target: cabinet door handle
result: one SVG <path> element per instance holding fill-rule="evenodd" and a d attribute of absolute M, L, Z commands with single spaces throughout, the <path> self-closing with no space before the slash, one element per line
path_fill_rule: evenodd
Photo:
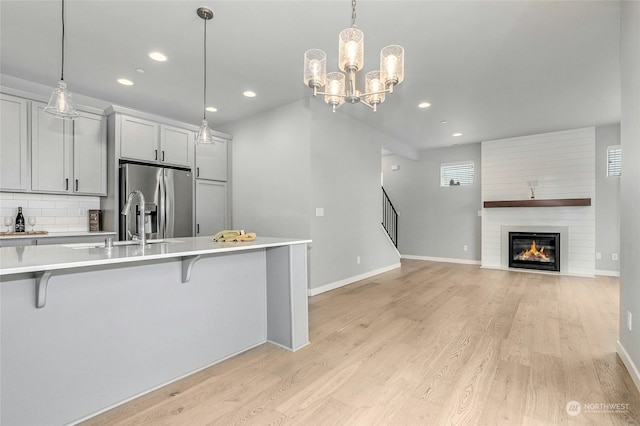
<path fill-rule="evenodd" d="M 65 180 L 65 190 L 68 191 L 69 189 L 69 180 L 67 177 Z"/>
<path fill-rule="evenodd" d="M 199 177 L 199 167 L 197 167 L 196 170 L 196 177 Z"/>
<path fill-rule="evenodd" d="M 158 150 L 156 150 L 158 149 L 154 150 L 154 160 L 158 160 Z"/>
<path fill-rule="evenodd" d="M 200 232 L 199 228 L 199 224 L 196 225 L 197 228 L 196 233 L 199 234 Z"/>
<path fill-rule="evenodd" d="M 75 190 L 77 193 L 78 189 L 78 179 L 75 179 Z"/>
<path fill-rule="evenodd" d="M 160 161 L 165 161 L 165 153 L 163 149 L 162 154 L 162 160 Z"/>

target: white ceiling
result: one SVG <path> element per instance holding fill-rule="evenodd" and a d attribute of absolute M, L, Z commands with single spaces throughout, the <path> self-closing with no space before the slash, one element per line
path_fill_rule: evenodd
<path fill-rule="evenodd" d="M 345 113 L 414 148 L 421 149 L 618 122 L 620 117 L 619 42 L 620 3 L 616 1 L 388 1 L 360 0 L 357 6 L 357 25 L 365 34 L 365 72 L 378 68 L 379 49 L 391 43 L 405 46 L 405 80 L 375 114 L 364 105 L 344 105 L 338 113 Z M 196 14 L 197 7 L 207 5 L 216 15 L 208 24 L 208 105 L 215 105 L 219 112 L 206 114 L 212 128 L 312 95 L 302 82 L 303 51 L 318 47 L 328 52 L 327 71 L 337 71 L 337 34 L 351 24 L 351 1 L 291 1 L 170 1 L 66 0 L 65 80 L 71 92 L 198 125 L 202 114 L 202 70 L 203 22 Z M 60 74 L 60 1 L 1 0 L 0 73 L 54 87 Z M 161 50 L 169 56 L 169 62 L 157 63 L 146 57 L 150 50 Z M 130 87 L 120 86 L 115 79 L 126 76 L 136 83 Z M 241 95 L 248 88 L 259 94 L 251 100 Z M 433 103 L 431 108 L 417 109 L 421 100 Z M 140 75 L 134 70 L 139 67 L 147 71 Z M 455 132 L 464 133 L 459 139 L 451 136 Z"/>

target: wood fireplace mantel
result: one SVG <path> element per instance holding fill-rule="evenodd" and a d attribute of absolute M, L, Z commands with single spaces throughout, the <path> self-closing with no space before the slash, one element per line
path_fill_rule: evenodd
<path fill-rule="evenodd" d="M 591 206 L 591 198 L 576 198 L 572 199 L 547 199 L 519 200 L 497 201 L 484 201 L 484 208 L 525 207 L 549 207 L 572 206 Z"/>

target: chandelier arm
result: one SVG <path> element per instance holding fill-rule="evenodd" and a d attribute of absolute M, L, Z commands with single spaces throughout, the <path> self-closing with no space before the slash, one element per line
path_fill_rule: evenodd
<path fill-rule="evenodd" d="M 361 93 L 360 95 L 361 97 L 365 96 L 381 94 L 388 93 L 393 93 L 393 90 L 391 89 L 385 89 L 381 90 L 378 90 L 380 91 Z"/>

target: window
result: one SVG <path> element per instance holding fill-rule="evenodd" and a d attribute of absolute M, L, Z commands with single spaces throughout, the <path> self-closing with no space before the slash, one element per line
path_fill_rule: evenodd
<path fill-rule="evenodd" d="M 466 162 L 448 163 L 441 164 L 440 185 L 442 187 L 448 186 L 469 185 L 474 183 L 474 165 L 473 161 L 464 161 Z"/>
<path fill-rule="evenodd" d="M 621 176 L 621 148 L 620 144 L 615 146 L 609 146 L 607 149 L 607 176 Z"/>

